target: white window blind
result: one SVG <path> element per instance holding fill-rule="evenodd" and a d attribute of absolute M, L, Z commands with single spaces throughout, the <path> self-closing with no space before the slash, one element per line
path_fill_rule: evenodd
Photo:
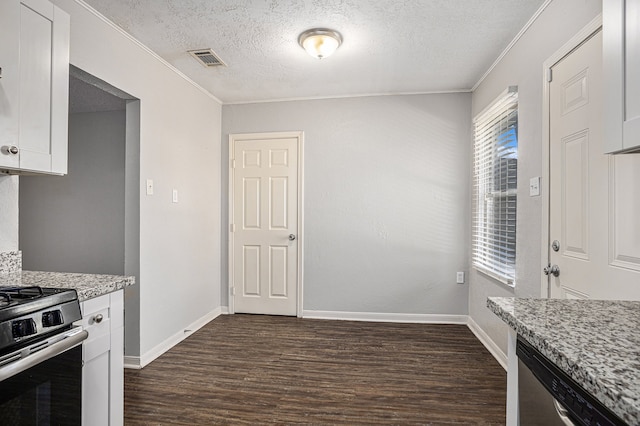
<path fill-rule="evenodd" d="M 473 248 L 472 257 L 474 267 L 499 280 L 513 286 L 515 281 L 516 237 L 518 125 L 518 102 L 517 87 L 513 86 L 507 89 L 498 99 L 474 119 L 473 219 Z"/>

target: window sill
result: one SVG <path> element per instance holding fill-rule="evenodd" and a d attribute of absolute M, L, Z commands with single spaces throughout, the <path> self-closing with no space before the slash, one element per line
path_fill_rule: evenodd
<path fill-rule="evenodd" d="M 515 280 L 500 275 L 483 268 L 473 264 L 473 268 L 479 272 L 483 275 L 493 280 L 510 289 L 515 289 Z"/>

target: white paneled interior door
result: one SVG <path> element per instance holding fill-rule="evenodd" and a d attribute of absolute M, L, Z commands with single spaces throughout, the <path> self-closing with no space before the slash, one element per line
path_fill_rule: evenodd
<path fill-rule="evenodd" d="M 637 218 L 640 207 L 640 155 L 613 156 L 603 154 L 602 100 L 603 96 L 602 57 L 602 31 L 598 32 L 552 67 L 552 80 L 549 86 L 550 175 L 549 250 L 550 265 L 557 265 L 560 274 L 556 277 L 550 274 L 550 297 L 557 298 L 629 299 L 640 299 L 640 222 Z"/>
<path fill-rule="evenodd" d="M 231 166 L 232 216 L 231 225 L 231 296 L 233 300 L 232 310 L 237 313 L 252 313 L 296 316 L 297 312 L 298 282 L 298 251 L 300 246 L 298 201 L 299 179 L 299 155 L 301 134 L 297 133 L 281 134 L 230 135 Z"/>

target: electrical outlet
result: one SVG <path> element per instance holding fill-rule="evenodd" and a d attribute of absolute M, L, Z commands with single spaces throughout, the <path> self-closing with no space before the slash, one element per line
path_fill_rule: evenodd
<path fill-rule="evenodd" d="M 464 272 L 457 272 L 456 275 L 456 283 L 459 284 L 464 284 Z"/>

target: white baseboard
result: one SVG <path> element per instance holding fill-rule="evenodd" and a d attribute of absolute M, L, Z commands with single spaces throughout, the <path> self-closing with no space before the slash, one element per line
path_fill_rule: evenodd
<path fill-rule="evenodd" d="M 348 312 L 340 311 L 327 311 L 305 310 L 302 316 L 303 318 L 359 321 L 384 322 L 413 323 L 455 324 L 462 324 L 467 325 L 468 315 L 421 314 L 393 313 Z"/>
<path fill-rule="evenodd" d="M 446 324 L 459 324 L 466 325 L 506 371 L 507 367 L 507 356 L 472 318 L 466 315 L 426 314 L 384 313 L 329 311 L 305 310 L 302 317 L 312 319 L 342 320 L 380 322 L 413 323 Z M 189 325 L 183 332 L 179 332 L 168 338 L 141 356 L 124 356 L 124 367 L 130 369 L 141 369 L 209 322 L 221 315 L 229 314 L 228 306 L 222 306 L 212 311 Z"/>
<path fill-rule="evenodd" d="M 469 316 L 467 326 L 498 362 L 504 369 L 507 372 L 507 355 L 501 350 L 484 330 Z"/>
<path fill-rule="evenodd" d="M 131 369 L 141 369 L 182 341 L 199 329 L 222 314 L 222 309 L 218 307 L 187 326 L 182 332 L 178 332 L 168 338 L 150 350 L 138 357 L 136 356 L 124 356 L 124 367 Z"/>

